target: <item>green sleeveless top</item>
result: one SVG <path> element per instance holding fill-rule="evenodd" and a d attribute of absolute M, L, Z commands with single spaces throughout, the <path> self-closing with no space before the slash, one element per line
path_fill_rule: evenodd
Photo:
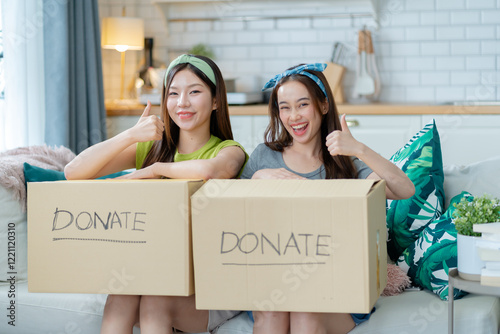
<path fill-rule="evenodd" d="M 248 159 L 248 156 L 243 147 L 237 142 L 233 140 L 227 140 L 223 141 L 215 136 L 211 135 L 210 139 L 203 147 L 196 151 L 188 154 L 180 154 L 177 150 L 174 156 L 174 162 L 186 161 L 190 160 L 209 159 L 216 157 L 217 155 L 223 148 L 231 146 L 236 146 L 241 148 L 245 154 L 245 162 L 240 172 L 240 174 Z M 151 149 L 154 141 L 150 141 L 148 142 L 141 142 L 137 144 L 136 153 L 136 169 L 140 169 L 147 155 Z"/>

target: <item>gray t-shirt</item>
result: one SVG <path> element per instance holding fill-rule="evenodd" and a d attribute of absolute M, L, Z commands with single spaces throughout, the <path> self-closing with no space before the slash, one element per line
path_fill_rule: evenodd
<path fill-rule="evenodd" d="M 258 145 L 251 155 L 245 167 L 241 176 L 241 179 L 250 179 L 256 171 L 263 169 L 273 169 L 284 168 L 296 174 L 309 179 L 325 179 L 325 169 L 323 165 L 315 171 L 308 173 L 299 173 L 292 170 L 286 165 L 283 159 L 282 152 L 274 151 L 262 143 Z M 358 174 L 358 179 L 364 179 L 373 172 L 367 165 L 356 157 L 352 157 L 353 162 Z"/>

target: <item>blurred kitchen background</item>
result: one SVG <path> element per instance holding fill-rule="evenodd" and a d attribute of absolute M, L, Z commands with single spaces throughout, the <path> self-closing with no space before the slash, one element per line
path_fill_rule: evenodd
<path fill-rule="evenodd" d="M 313 1 L 269 1 L 225 0 L 221 1 L 125 0 L 99 0 L 100 17 L 121 16 L 124 8 L 126 16 L 144 18 L 145 37 L 153 39 L 153 58 L 155 68 L 164 65 L 181 53 L 187 52 L 201 43 L 211 51 L 225 78 L 235 79 L 235 90 L 241 92 L 259 91 L 268 78 L 298 63 L 331 61 L 335 43 L 343 50 L 335 59 L 346 68 L 342 82 L 346 101 L 353 103 L 374 100 L 390 103 L 440 103 L 454 101 L 500 101 L 500 0 L 399 0 L 345 1 L 335 0 Z M 373 41 L 375 62 L 381 84 L 379 95 L 370 99 L 353 95 L 358 61 L 358 36 L 361 29 L 370 30 Z M 114 50 L 102 49 L 105 99 L 118 99 L 120 91 L 120 54 Z M 143 63 L 145 50 L 126 52 L 125 75 L 126 98 L 135 98 L 134 82 Z M 238 20 L 242 16 L 253 19 Z M 198 21 L 194 18 L 205 18 Z"/>

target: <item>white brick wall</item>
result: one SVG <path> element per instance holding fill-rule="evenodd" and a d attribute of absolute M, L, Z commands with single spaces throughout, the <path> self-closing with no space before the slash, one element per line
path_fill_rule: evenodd
<path fill-rule="evenodd" d="M 240 78 L 239 87 L 258 89 L 268 78 L 292 65 L 302 62 L 317 62 L 330 60 L 334 42 L 341 42 L 346 46 L 347 54 L 345 61 L 348 69 L 344 81 L 346 96 L 352 103 L 357 101 L 350 96 L 356 79 L 357 31 L 365 25 L 371 28 L 382 85 L 380 100 L 386 102 L 407 102 L 438 103 L 454 100 L 493 100 L 500 98 L 500 0 L 394 0 L 380 1 L 378 10 L 380 29 L 374 29 L 371 18 L 330 18 L 268 19 L 246 22 L 223 21 L 179 22 L 170 22 L 167 27 L 159 10 L 153 5 L 151 0 L 99 0 L 101 17 L 121 14 L 122 5 L 126 7 L 127 15 L 144 17 L 146 37 L 154 37 L 154 58 L 167 64 L 176 55 L 187 50 L 197 43 L 204 42 L 213 49 L 216 59 L 225 76 Z M 294 7 L 281 1 L 273 2 L 273 8 L 267 11 L 239 0 L 221 2 L 209 11 L 194 5 L 176 6 L 172 13 L 177 17 L 255 14 L 271 15 L 290 15 L 300 13 L 350 12 L 354 13 L 366 11 L 365 7 L 345 7 L 346 1 L 326 7 L 298 5 Z M 117 98 L 119 93 L 120 57 L 118 52 L 103 49 L 103 61 L 106 98 Z M 143 54 L 142 50 L 126 52 L 126 86 L 131 82 Z"/>

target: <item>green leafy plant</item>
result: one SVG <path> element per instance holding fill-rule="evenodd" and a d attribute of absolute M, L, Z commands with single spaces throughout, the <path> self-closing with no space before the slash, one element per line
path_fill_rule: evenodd
<path fill-rule="evenodd" d="M 482 196 L 474 198 L 472 201 L 468 201 L 466 198 L 462 198 L 460 202 L 454 204 L 455 208 L 453 215 L 456 229 L 459 234 L 467 236 L 481 236 L 481 233 L 473 232 L 473 224 L 482 224 L 500 221 L 500 200 L 489 195 L 486 194 Z"/>
<path fill-rule="evenodd" d="M 189 54 L 205 56 L 211 59 L 214 59 L 215 57 L 214 53 L 213 52 L 210 47 L 202 43 L 200 43 L 195 45 L 189 50 Z"/>

